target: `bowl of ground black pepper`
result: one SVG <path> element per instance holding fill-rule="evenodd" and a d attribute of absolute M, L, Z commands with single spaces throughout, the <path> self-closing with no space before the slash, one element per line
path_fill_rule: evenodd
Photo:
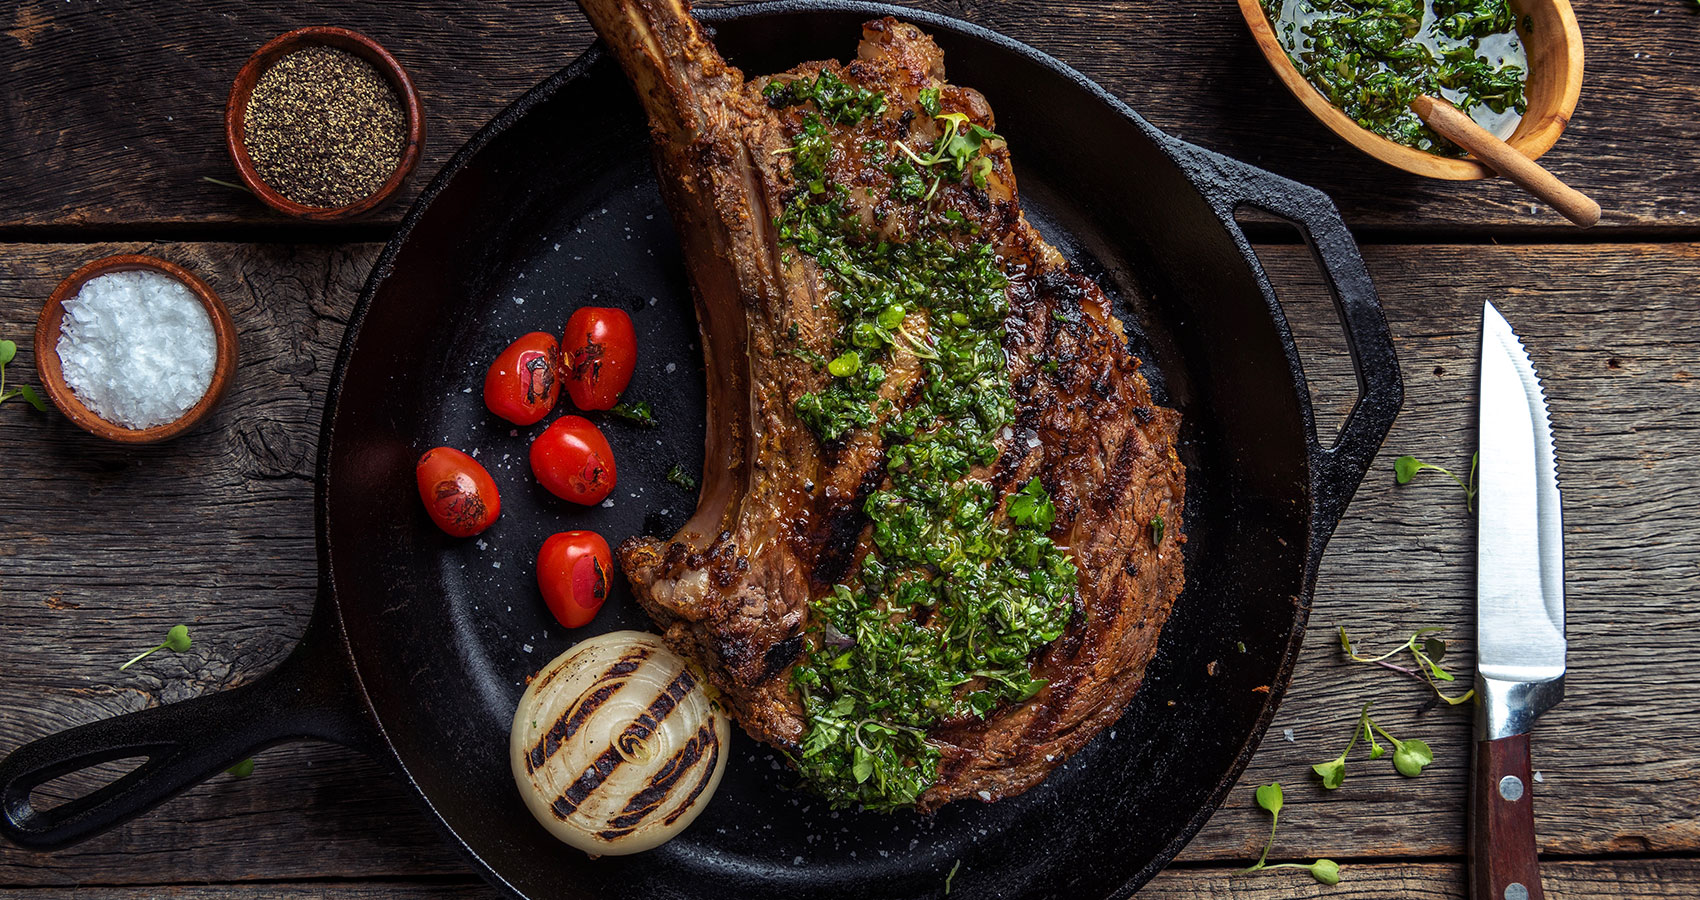
<path fill-rule="evenodd" d="M 389 202 L 416 166 L 424 143 L 424 116 L 414 83 L 396 59 L 372 39 L 341 27 L 317 26 L 290 31 L 265 44 L 243 65 L 232 88 L 225 114 L 226 143 L 233 162 L 247 187 L 266 204 L 287 215 L 325 223 L 357 218 Z"/>

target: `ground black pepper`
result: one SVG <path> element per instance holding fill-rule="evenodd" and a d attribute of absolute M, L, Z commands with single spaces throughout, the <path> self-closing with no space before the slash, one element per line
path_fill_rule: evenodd
<path fill-rule="evenodd" d="M 345 207 L 376 192 L 399 165 L 407 131 L 406 112 L 394 88 L 370 63 L 344 50 L 315 45 L 281 57 L 256 80 L 244 118 L 244 142 L 255 169 L 264 183 L 301 205 L 325 208 Z"/>

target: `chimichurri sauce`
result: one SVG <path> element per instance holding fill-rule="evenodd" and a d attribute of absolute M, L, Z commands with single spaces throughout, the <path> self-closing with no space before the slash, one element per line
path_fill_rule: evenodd
<path fill-rule="evenodd" d="M 1276 33 L 1298 70 L 1333 104 L 1361 126 L 1401 144 L 1443 156 L 1463 156 L 1463 151 L 1428 128 L 1408 107 L 1421 94 L 1442 96 L 1466 112 L 1487 130 L 1504 139 L 1512 133 L 1525 109 L 1526 53 L 1516 32 L 1516 17 L 1507 0 L 1262 0 Z"/>
<path fill-rule="evenodd" d="M 791 348 L 827 375 L 826 387 L 798 398 L 795 412 L 825 445 L 877 428 L 886 452 L 887 483 L 868 497 L 863 510 L 871 523 L 871 545 L 859 569 L 811 604 L 815 645 L 792 672 L 809 724 L 794 761 L 806 784 L 836 804 L 888 810 L 912 805 L 938 778 L 939 751 L 927 741 L 928 729 L 944 721 L 983 717 L 1004 703 L 1029 699 L 1046 685 L 1031 675 L 1031 657 L 1064 633 L 1077 594 L 1077 570 L 1070 556 L 1047 536 L 1057 513 L 1036 477 L 1005 497 L 989 483 L 969 477 L 972 469 L 996 461 L 995 437 L 1014 420 L 1014 404 L 1004 351 L 1008 280 L 991 246 L 964 217 L 936 203 L 941 188 L 984 189 L 991 164 L 982 151 L 1000 137 L 954 113 L 940 113 L 938 91 L 923 91 L 919 103 L 943 131 L 930 148 L 915 148 L 902 141 L 868 141 L 857 149 L 890 177 L 885 196 L 921 226 L 903 240 L 885 240 L 859 216 L 847 185 L 836 183 L 828 170 L 836 148 L 829 124 L 854 125 L 887 109 L 884 95 L 851 86 L 827 71 L 816 78 L 772 83 L 764 94 L 773 107 L 809 105 L 790 155 L 796 188 L 776 222 L 782 245 L 815 261 L 842 322 L 830 355 Z M 897 411 L 878 396 L 895 347 L 918 359 L 922 375 L 911 406 Z"/>

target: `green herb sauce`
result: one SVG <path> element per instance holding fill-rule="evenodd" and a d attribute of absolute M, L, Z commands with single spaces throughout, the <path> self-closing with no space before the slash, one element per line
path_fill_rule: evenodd
<path fill-rule="evenodd" d="M 798 352 L 831 378 L 825 388 L 798 398 L 795 412 L 823 443 L 842 442 L 879 424 L 889 483 L 869 496 L 863 508 L 871 523 L 872 544 L 857 572 L 810 605 L 817 645 L 792 671 L 809 723 L 795 761 L 804 781 L 835 804 L 887 810 L 909 806 L 938 778 L 939 751 L 926 741 L 928 730 L 942 722 L 986 717 L 1002 703 L 1029 699 L 1046 685 L 1031 675 L 1032 656 L 1063 633 L 1076 604 L 1077 570 L 1069 555 L 1047 536 L 1057 513 L 1037 477 L 1004 498 L 988 483 L 969 477 L 972 468 L 996 461 L 995 437 L 1013 421 L 1014 404 L 1004 351 L 1008 280 L 993 249 L 959 213 L 937 211 L 932 202 L 945 182 L 983 187 L 992 164 L 981 151 L 998 136 L 956 114 L 936 115 L 943 133 L 925 155 L 901 143 L 868 142 L 860 150 L 892 178 L 888 195 L 922 224 L 904 242 L 881 240 L 850 206 L 850 189 L 828 173 L 836 148 L 827 122 L 851 125 L 884 112 L 886 98 L 823 75 L 768 87 L 765 96 L 776 108 L 813 102 L 790 151 L 797 191 L 776 221 L 782 243 L 813 260 L 828 283 L 842 324 L 831 355 Z M 922 376 L 913 406 L 895 412 L 877 396 L 896 346 L 918 357 Z M 921 97 L 925 112 L 938 110 L 939 94 L 930 90 Z"/>
<path fill-rule="evenodd" d="M 1502 138 L 1510 136 L 1525 109 L 1526 53 L 1516 32 L 1516 17 L 1507 0 L 1261 0 L 1284 47 L 1299 71 L 1332 103 L 1364 128 L 1407 146 L 1444 156 L 1462 156 L 1463 151 L 1428 128 L 1408 106 L 1420 94 L 1440 96 L 1457 105 L 1486 129 Z"/>

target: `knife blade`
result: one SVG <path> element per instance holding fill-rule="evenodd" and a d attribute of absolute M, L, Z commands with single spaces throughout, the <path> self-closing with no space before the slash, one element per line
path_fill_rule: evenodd
<path fill-rule="evenodd" d="M 1480 389 L 1478 491 L 1476 735 L 1471 798 L 1471 896 L 1477 900 L 1540 900 L 1544 897 L 1535 847 L 1528 732 L 1537 717 L 1562 699 L 1566 649 L 1561 505 L 1549 415 L 1541 383 L 1523 345 L 1503 316 L 1488 302 L 1483 313 Z"/>

